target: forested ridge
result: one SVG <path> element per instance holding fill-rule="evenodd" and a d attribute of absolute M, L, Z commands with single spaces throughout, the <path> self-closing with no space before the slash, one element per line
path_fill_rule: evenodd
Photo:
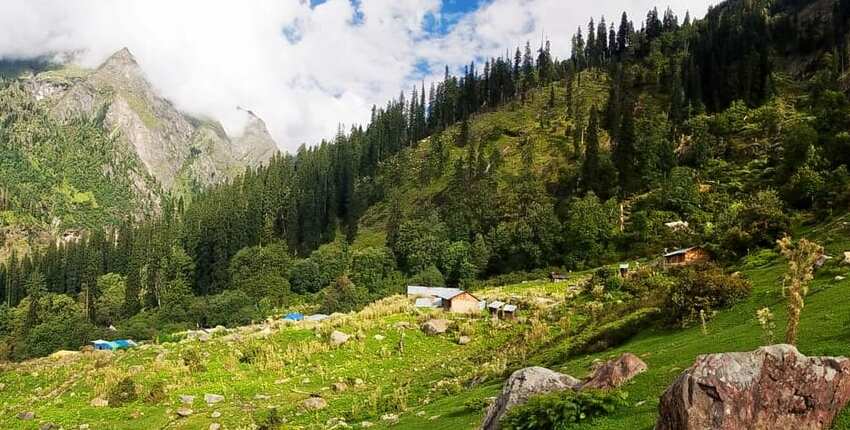
<path fill-rule="evenodd" d="M 311 303 L 328 313 L 356 309 L 377 298 L 401 291 L 406 282 L 473 287 L 535 271 L 583 269 L 622 258 L 656 255 L 665 248 L 704 244 L 721 259 L 734 260 L 772 242 L 789 227 L 790 214 L 814 212 L 825 215 L 845 211 L 850 200 L 850 105 L 846 94 L 847 32 L 850 1 L 747 1 L 725 1 L 699 20 L 653 9 L 636 22 L 624 13 L 618 20 L 594 19 L 574 33 L 570 59 L 552 58 L 549 43 L 527 44 L 503 56 L 470 63 L 458 77 L 446 70 L 443 81 L 416 88 L 373 110 L 369 124 L 340 130 L 333 139 L 270 159 L 269 163 L 193 196 L 190 200 L 163 198 L 159 215 L 142 221 L 101 218 L 103 229 L 91 225 L 82 241 L 48 245 L 41 251 L 9 257 L 0 270 L 4 305 L 0 309 L 0 334 L 5 358 L 19 359 L 79 346 L 113 325 L 125 336 L 143 339 L 186 326 L 245 323 L 287 306 Z M 0 162 L 10 158 L 5 123 L 0 139 Z M 9 191 L 0 186 L 0 216 L 10 202 Z M 688 221 L 684 230 L 664 226 L 670 221 Z"/>

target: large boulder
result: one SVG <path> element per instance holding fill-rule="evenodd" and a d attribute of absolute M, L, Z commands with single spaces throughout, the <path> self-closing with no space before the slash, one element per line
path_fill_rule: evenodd
<path fill-rule="evenodd" d="M 804 430 L 829 428 L 835 416 L 850 400 L 850 360 L 843 357 L 805 357 L 792 345 L 776 345 L 760 348 L 755 351 L 701 355 L 662 395 L 659 407 L 660 416 L 656 424 L 655 430 L 712 429 L 785 429 Z"/>
<path fill-rule="evenodd" d="M 515 371 L 507 380 L 499 396 L 490 406 L 481 426 L 481 430 L 496 430 L 500 428 L 500 421 L 506 412 L 515 406 L 526 403 L 531 396 L 570 389 L 576 389 L 581 385 L 581 381 L 568 375 L 563 374 L 541 367 L 530 367 Z"/>
<path fill-rule="evenodd" d="M 647 370 L 647 365 L 638 357 L 631 353 L 626 353 L 616 359 L 609 361 L 599 366 L 588 380 L 584 384 L 581 388 L 610 389 L 618 387 L 630 380 L 635 376 Z"/>
<path fill-rule="evenodd" d="M 432 319 L 422 324 L 421 328 L 423 332 L 429 335 L 434 335 L 441 334 L 446 332 L 451 321 L 444 319 Z"/>
<path fill-rule="evenodd" d="M 302 401 L 302 406 L 305 410 L 312 411 L 320 410 L 326 408 L 328 405 L 327 401 L 321 397 L 316 396 L 312 396 Z"/>
<path fill-rule="evenodd" d="M 345 333 L 334 330 L 330 335 L 329 341 L 332 345 L 337 346 L 341 345 L 345 343 L 349 340 L 351 336 Z"/>

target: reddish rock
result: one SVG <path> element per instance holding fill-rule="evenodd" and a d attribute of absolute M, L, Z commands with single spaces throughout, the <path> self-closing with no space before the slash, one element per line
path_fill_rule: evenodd
<path fill-rule="evenodd" d="M 609 361 L 597 367 L 591 377 L 583 384 L 582 389 L 588 388 L 601 389 L 610 389 L 618 387 L 630 380 L 637 375 L 647 370 L 647 365 L 638 357 L 631 353 L 626 353 L 616 359 Z"/>
<path fill-rule="evenodd" d="M 788 345 L 774 345 L 751 352 L 722 353 L 699 356 L 693 366 L 684 372 L 662 395 L 659 407 L 660 416 L 654 429 L 665 430 L 714 429 L 718 430 L 759 429 L 785 429 L 804 430 L 829 428 L 835 416 L 850 401 L 850 360 L 843 357 L 807 357 L 799 353 L 795 347 Z"/>

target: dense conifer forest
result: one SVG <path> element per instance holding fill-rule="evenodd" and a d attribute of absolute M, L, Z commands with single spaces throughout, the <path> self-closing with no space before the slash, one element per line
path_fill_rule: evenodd
<path fill-rule="evenodd" d="M 712 8 L 702 20 L 654 9 L 642 17 L 598 17 L 573 33 L 571 58 L 552 58 L 549 41 L 529 43 L 499 57 L 471 63 L 455 76 L 447 67 L 443 81 L 418 85 L 383 106 L 373 106 L 370 123 L 340 130 L 334 138 L 275 157 L 265 165 L 191 195 L 163 196 L 156 210 L 141 216 L 114 216 L 129 211 L 128 184 L 93 184 L 111 188 L 122 209 L 109 214 L 91 210 L 81 241 L 45 243 L 28 253 L 13 252 L 0 268 L 2 358 L 20 359 L 78 347 L 115 326 L 122 336 L 145 340 L 187 327 L 243 324 L 289 306 L 315 302 L 326 313 L 358 309 L 375 299 L 400 292 L 407 283 L 475 288 L 530 273 L 584 269 L 620 259 L 656 256 L 664 249 L 704 243 L 721 261 L 734 261 L 761 247 L 771 247 L 797 214 L 828 216 L 845 211 L 850 200 L 850 110 L 846 78 L 850 2 L 732 0 Z M 14 104 L 15 81 L 3 82 L 2 109 L 16 115 L 0 115 L 0 169 L 13 170 L 24 124 L 42 115 L 36 108 Z M 0 216 L 14 209 L 37 213 L 44 202 L 21 186 L 39 178 L 16 178 L 0 185 Z M 95 117 L 64 125 L 49 125 L 68 142 L 105 139 Z M 671 221 L 687 221 L 685 230 L 665 227 Z M 64 167 L 69 172 L 85 171 L 86 164 Z M 812 18 L 808 12 L 814 7 L 825 11 Z"/>

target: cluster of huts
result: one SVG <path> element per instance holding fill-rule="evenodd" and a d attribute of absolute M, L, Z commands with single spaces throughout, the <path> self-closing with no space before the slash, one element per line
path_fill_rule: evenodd
<path fill-rule="evenodd" d="M 471 314 L 484 312 L 485 310 L 495 317 L 506 319 L 514 319 L 517 311 L 517 306 L 499 301 L 491 301 L 481 300 L 470 293 L 457 288 L 417 286 L 407 286 L 407 295 L 415 300 L 413 305 L 418 308 L 444 309 L 449 312 Z"/>

